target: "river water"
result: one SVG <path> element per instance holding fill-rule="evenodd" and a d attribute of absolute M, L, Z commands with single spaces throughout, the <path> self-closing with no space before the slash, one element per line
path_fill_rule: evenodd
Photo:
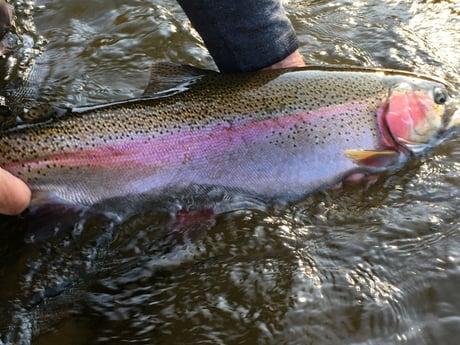
<path fill-rule="evenodd" d="M 314 194 L 281 209 L 236 211 L 219 216 L 207 235 L 186 245 L 170 245 L 166 217 L 145 211 L 116 226 L 104 221 L 77 222 L 72 230 L 41 242 L 29 242 L 26 228 L 32 225 L 26 217 L 0 217 L 0 344 L 380 344 L 446 345 L 460 343 L 460 223 L 458 207 L 460 196 L 460 137 L 439 147 L 431 156 L 370 186 Z M 15 0 L 16 26 L 8 39 L 17 51 L 8 59 L 7 85 L 26 78 L 24 104 L 37 100 L 72 106 L 140 96 L 147 83 L 149 65 L 158 60 L 214 68 L 212 59 L 174 0 L 78 1 L 37 0 L 31 2 Z M 459 89 L 460 5 L 457 0 L 381 1 L 286 1 L 286 8 L 298 34 L 306 63 L 394 68 L 434 75 L 445 79 Z"/>

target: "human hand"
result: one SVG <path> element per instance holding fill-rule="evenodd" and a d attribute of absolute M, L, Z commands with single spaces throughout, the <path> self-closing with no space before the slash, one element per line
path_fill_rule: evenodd
<path fill-rule="evenodd" d="M 31 196 L 31 191 L 23 181 L 15 177 L 7 171 L 0 168 L 0 214 L 11 215 L 15 215 L 20 213 L 25 210 L 28 206 L 30 202 Z"/>
<path fill-rule="evenodd" d="M 305 63 L 298 49 L 291 54 L 282 60 L 272 65 L 265 68 L 264 69 L 264 70 L 271 69 L 275 69 L 293 67 L 300 67 L 305 66 Z"/>

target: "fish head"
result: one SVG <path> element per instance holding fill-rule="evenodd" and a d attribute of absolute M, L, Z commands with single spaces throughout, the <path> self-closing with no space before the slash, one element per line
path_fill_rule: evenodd
<path fill-rule="evenodd" d="M 385 147 L 418 156 L 437 145 L 453 133 L 460 131 L 460 118 L 459 101 L 451 98 L 444 84 L 433 81 L 413 78 L 415 80 L 399 82 L 390 87 L 387 101 L 379 116 L 379 121 L 382 132 L 382 143 Z"/>

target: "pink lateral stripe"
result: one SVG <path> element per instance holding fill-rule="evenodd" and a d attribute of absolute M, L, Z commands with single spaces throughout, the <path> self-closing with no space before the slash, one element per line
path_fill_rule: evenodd
<path fill-rule="evenodd" d="M 285 134 L 295 125 L 303 124 L 307 125 L 316 119 L 322 117 L 326 118 L 335 116 L 336 114 L 365 108 L 369 105 L 365 103 L 347 103 L 323 108 L 310 112 L 301 111 L 295 114 L 264 120 L 248 120 L 230 124 L 225 122 L 220 125 L 212 125 L 196 130 L 185 130 L 172 134 L 166 134 L 154 139 L 139 136 L 138 138 L 119 141 L 108 144 L 101 142 L 100 146 L 53 154 L 39 161 L 31 160 L 10 165 L 9 167 L 24 165 L 31 168 L 41 168 L 54 165 L 63 167 L 88 166 L 96 168 L 117 167 L 166 166 L 184 163 L 195 158 L 214 153 L 223 153 L 246 146 L 248 142 L 254 142 L 262 140 L 273 132 Z"/>

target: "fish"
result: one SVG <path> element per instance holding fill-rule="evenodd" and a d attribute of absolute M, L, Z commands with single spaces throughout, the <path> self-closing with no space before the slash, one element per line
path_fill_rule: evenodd
<path fill-rule="evenodd" d="M 152 66 L 150 82 L 143 96 L 134 99 L 72 108 L 53 107 L 53 115 L 36 123 L 25 123 L 0 131 L 0 166 L 21 179 L 32 189 L 35 204 L 45 204 L 51 200 L 59 203 L 89 207 L 106 204 L 110 207 L 129 208 L 132 201 L 152 197 L 156 200 L 177 199 L 183 194 L 182 203 L 215 197 L 213 211 L 220 212 L 245 206 L 245 199 L 263 203 L 290 202 L 322 189 L 333 186 L 350 176 L 376 174 L 397 169 L 410 160 L 422 157 L 457 131 L 460 126 L 460 113 L 457 100 L 449 96 L 448 85 L 435 79 L 407 72 L 379 69 L 328 67 L 315 66 L 234 74 L 223 74 L 190 66 L 160 63 Z"/>

